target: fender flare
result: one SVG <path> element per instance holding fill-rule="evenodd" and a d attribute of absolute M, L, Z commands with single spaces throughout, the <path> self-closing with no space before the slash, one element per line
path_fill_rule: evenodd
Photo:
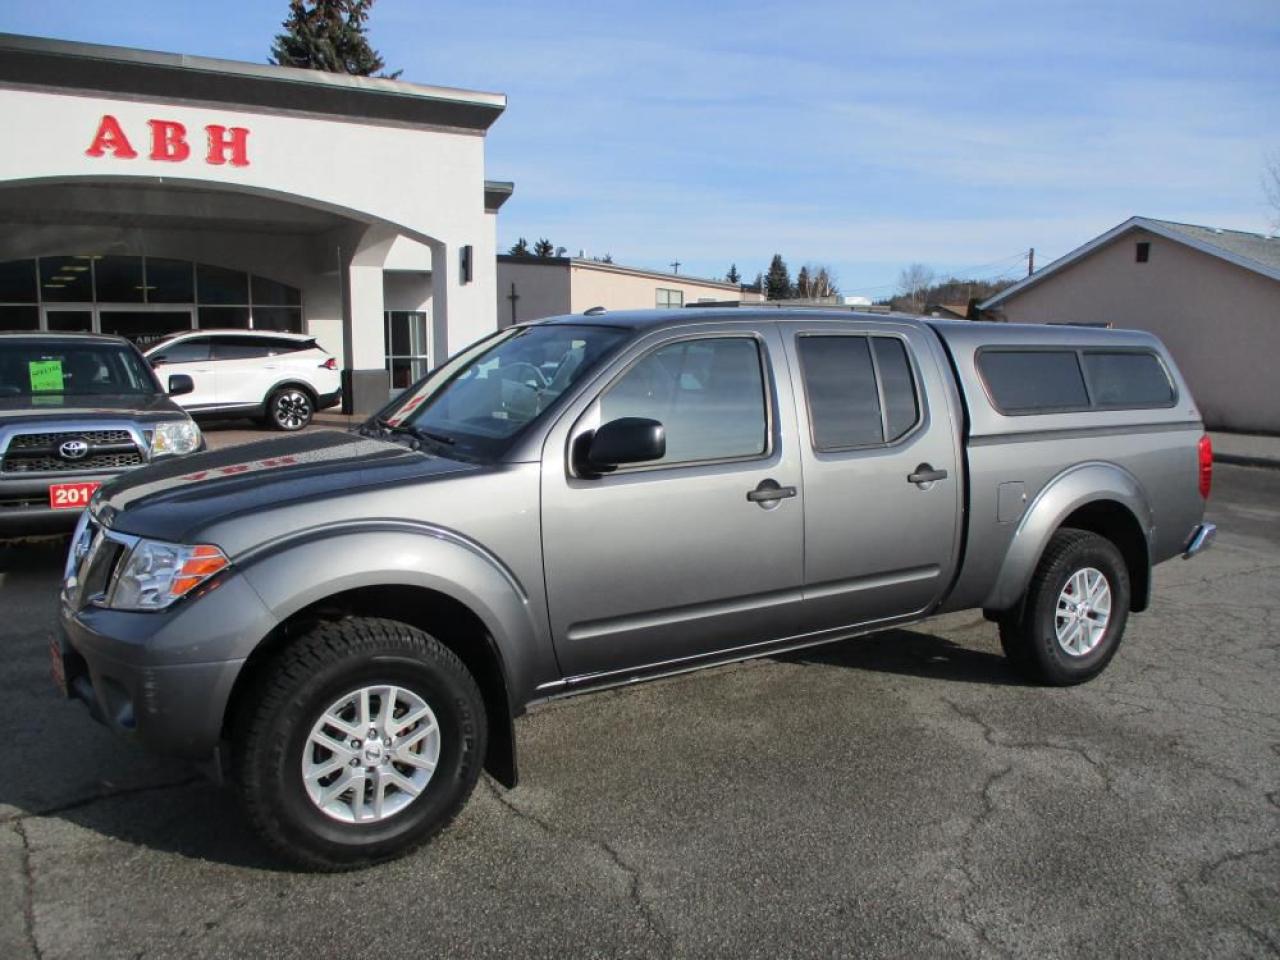
<path fill-rule="evenodd" d="M 1008 547 L 993 586 L 981 605 L 984 610 L 1008 610 L 1019 602 L 1050 539 L 1072 513 L 1090 503 L 1112 501 L 1127 509 L 1141 529 L 1149 557 L 1153 515 L 1149 499 L 1141 484 L 1133 474 L 1113 462 L 1095 461 L 1075 465 L 1061 472 L 1046 483 L 1024 513 Z"/>

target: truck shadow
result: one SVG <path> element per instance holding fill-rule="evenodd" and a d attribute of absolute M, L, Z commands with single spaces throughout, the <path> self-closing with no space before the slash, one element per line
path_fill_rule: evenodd
<path fill-rule="evenodd" d="M 945 637 L 917 630 L 895 629 L 776 656 L 778 662 L 844 667 L 858 670 L 927 678 L 956 683 L 970 683 L 997 686 L 1031 686 L 1012 670 L 1002 654 L 962 645 Z"/>

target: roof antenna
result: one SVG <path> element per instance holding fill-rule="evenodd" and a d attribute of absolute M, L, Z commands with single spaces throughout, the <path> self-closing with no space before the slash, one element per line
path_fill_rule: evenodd
<path fill-rule="evenodd" d="M 606 313 L 606 307 L 598 305 L 585 310 L 584 312 L 584 316 L 598 316 Z"/>

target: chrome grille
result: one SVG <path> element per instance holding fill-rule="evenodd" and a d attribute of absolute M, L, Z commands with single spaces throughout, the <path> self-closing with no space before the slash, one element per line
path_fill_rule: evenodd
<path fill-rule="evenodd" d="M 86 472 L 111 469 L 121 469 L 143 465 L 144 461 L 141 455 L 136 453 L 112 453 L 87 456 L 83 459 L 71 461 L 45 455 L 15 457 L 11 454 L 5 457 L 2 470 L 5 473 L 72 472 Z"/>
<path fill-rule="evenodd" d="M 129 429 L 107 429 L 64 430 L 13 434 L 0 455 L 0 474 L 58 474 L 113 471 L 119 471 L 143 465 L 146 461 L 145 449 Z M 62 455 L 61 446 L 69 441 L 79 441 L 88 448 L 78 460 Z"/>
<path fill-rule="evenodd" d="M 66 440 L 79 439 L 92 444 L 134 444 L 134 437 L 126 430 L 90 430 L 88 431 L 66 431 L 42 433 L 27 433 L 15 435 L 8 446 L 8 452 L 35 449 L 49 449 Z"/>

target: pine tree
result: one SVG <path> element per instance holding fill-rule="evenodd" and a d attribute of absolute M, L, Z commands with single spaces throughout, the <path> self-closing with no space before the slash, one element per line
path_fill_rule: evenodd
<path fill-rule="evenodd" d="M 534 256 L 542 258 L 551 258 L 555 256 L 555 247 L 549 239 L 545 238 L 541 238 L 534 244 L 533 251 Z"/>
<path fill-rule="evenodd" d="M 385 63 L 369 43 L 366 34 L 366 22 L 374 0 L 289 0 L 289 16 L 282 23 L 284 32 L 277 35 L 273 44 L 269 62 L 279 65 L 361 76 L 377 76 L 394 79 L 402 72 L 384 73 Z"/>
<path fill-rule="evenodd" d="M 515 244 L 509 249 L 509 255 L 521 257 L 526 257 L 530 255 L 530 250 L 527 240 L 523 237 L 519 237 Z"/>
<path fill-rule="evenodd" d="M 727 283 L 736 284 L 740 283 L 741 277 L 736 267 L 736 263 L 731 265 L 730 269 L 726 275 L 725 279 Z"/>
<path fill-rule="evenodd" d="M 765 281 L 767 300 L 779 300 L 788 299 L 793 296 L 793 289 L 788 268 L 780 254 L 775 254 L 771 261 Z"/>
<path fill-rule="evenodd" d="M 796 287 L 796 296 L 802 299 L 810 299 L 813 295 L 811 276 L 807 264 L 802 266 L 797 276 Z"/>

